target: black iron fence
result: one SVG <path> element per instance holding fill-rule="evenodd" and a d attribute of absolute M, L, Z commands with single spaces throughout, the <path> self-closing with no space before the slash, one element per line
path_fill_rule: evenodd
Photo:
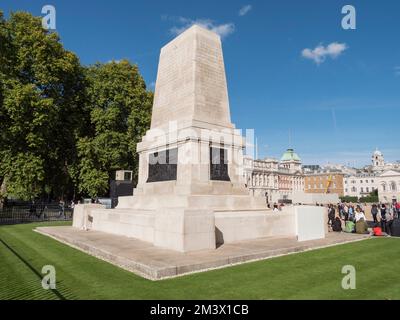
<path fill-rule="evenodd" d="M 55 221 L 72 220 L 73 209 L 69 207 L 65 206 L 64 207 L 56 203 L 39 203 L 37 204 L 14 204 L 8 205 L 0 209 L 0 224 L 11 224 L 32 222 L 49 221 Z"/>

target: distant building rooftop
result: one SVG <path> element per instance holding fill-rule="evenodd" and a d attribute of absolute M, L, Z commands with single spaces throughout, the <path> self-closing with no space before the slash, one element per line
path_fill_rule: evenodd
<path fill-rule="evenodd" d="M 282 155 L 281 160 L 282 161 L 301 161 L 300 157 L 295 153 L 293 149 L 290 148 Z"/>

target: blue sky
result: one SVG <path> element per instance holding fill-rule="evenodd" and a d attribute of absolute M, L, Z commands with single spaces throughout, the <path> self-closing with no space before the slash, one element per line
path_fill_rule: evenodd
<path fill-rule="evenodd" d="M 23 10 L 39 16 L 43 5 L 55 5 L 57 12 L 57 30 L 65 47 L 78 55 L 84 65 L 126 58 L 138 65 L 148 85 L 154 86 L 160 48 L 174 37 L 176 33 L 195 21 L 215 29 L 223 35 L 223 45 L 232 119 L 238 128 L 254 128 L 258 139 L 259 155 L 279 157 L 289 145 L 289 130 L 291 134 L 291 147 L 295 148 L 305 164 L 345 163 L 358 166 L 369 163 L 371 154 L 377 146 L 389 161 L 400 160 L 400 18 L 400 1 L 310 0 L 262 0 L 142 1 L 103 0 L 75 1 L 56 1 L 14 0 L 1 2 L 0 7 L 7 16 L 10 11 Z M 350 3 L 357 9 L 357 30 L 345 30 L 341 28 L 342 6 Z M 312 51 L 320 45 L 320 50 Z"/>

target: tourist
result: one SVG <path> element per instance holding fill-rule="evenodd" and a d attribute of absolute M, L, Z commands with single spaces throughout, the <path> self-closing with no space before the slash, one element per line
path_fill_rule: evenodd
<path fill-rule="evenodd" d="M 381 227 L 383 232 L 386 232 L 386 214 L 387 210 L 386 209 L 386 205 L 384 204 L 382 204 L 380 210 L 380 219 Z"/>
<path fill-rule="evenodd" d="M 368 229 L 368 225 L 364 218 L 360 218 L 356 223 L 355 225 L 356 233 L 359 234 L 367 234 L 369 233 Z"/>
<path fill-rule="evenodd" d="M 335 217 L 335 210 L 332 204 L 328 205 L 328 225 L 333 225 L 333 224 Z"/>
<path fill-rule="evenodd" d="M 385 216 L 386 220 L 386 232 L 390 237 L 393 233 L 393 229 L 392 228 L 394 216 L 394 212 L 393 207 L 392 205 L 387 211 Z"/>
<path fill-rule="evenodd" d="M 343 214 L 343 205 L 342 203 L 338 203 L 337 205 L 339 216 L 342 220 Z"/>
<path fill-rule="evenodd" d="M 373 204 L 371 209 L 371 213 L 373 218 L 374 223 L 376 224 L 378 221 L 377 217 L 378 213 L 378 208 L 376 204 Z"/>
<path fill-rule="evenodd" d="M 332 224 L 332 230 L 335 232 L 341 232 L 342 230 L 342 222 L 339 216 L 336 216 Z"/>
<path fill-rule="evenodd" d="M 373 235 L 376 236 L 383 236 L 382 230 L 378 223 L 375 223 L 373 230 Z"/>
<path fill-rule="evenodd" d="M 365 215 L 360 206 L 357 206 L 355 216 L 355 220 L 356 224 L 359 220 L 364 219 L 362 220 L 366 221 L 366 219 Z"/>
<path fill-rule="evenodd" d="M 349 233 L 353 233 L 355 228 L 355 225 L 353 221 L 349 220 L 345 222 L 345 228 L 344 232 Z"/>
<path fill-rule="evenodd" d="M 351 220 L 353 219 L 354 209 L 355 208 L 351 205 L 350 204 L 348 211 L 348 219 Z"/>
<path fill-rule="evenodd" d="M 349 213 L 347 212 L 349 212 L 349 208 L 347 204 L 348 203 L 345 203 L 343 208 L 344 214 L 344 220 L 347 221 L 349 217 Z"/>
<path fill-rule="evenodd" d="M 395 205 L 397 217 L 397 219 L 400 219 L 400 202 L 397 201 Z"/>
<path fill-rule="evenodd" d="M 278 205 L 276 204 L 274 204 L 273 212 L 279 212 Z"/>

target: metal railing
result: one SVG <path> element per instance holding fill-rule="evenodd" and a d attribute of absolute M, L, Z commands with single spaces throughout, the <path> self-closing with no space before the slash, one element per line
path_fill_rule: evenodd
<path fill-rule="evenodd" d="M 51 221 L 57 221 L 72 220 L 73 209 L 68 207 L 63 208 L 59 205 L 54 203 L 40 203 L 35 205 L 23 204 L 17 204 L 4 207 L 0 210 L 0 224 L 12 224 L 32 222 Z"/>

